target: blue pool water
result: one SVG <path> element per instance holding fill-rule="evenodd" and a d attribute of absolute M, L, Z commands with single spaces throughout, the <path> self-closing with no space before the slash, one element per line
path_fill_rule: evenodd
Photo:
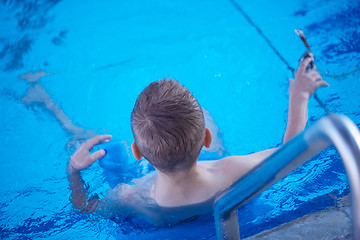
<path fill-rule="evenodd" d="M 16 1 L 0 1 L 0 147 L 0 229 L 2 239 L 96 239 L 215 239 L 213 216 L 209 215 L 171 227 L 155 227 L 138 218 L 128 215 L 109 219 L 94 215 L 79 214 L 74 211 L 69 200 L 70 191 L 64 170 L 71 153 L 66 144 L 74 137 L 65 131 L 55 117 L 41 105 L 26 106 L 21 101 L 31 84 L 18 76 L 41 70 L 50 74 L 38 80 L 58 106 L 79 126 L 100 133 L 109 132 L 117 139 L 130 144 L 133 140 L 130 125 L 130 114 L 138 93 L 152 81 L 169 77 L 177 79 L 191 90 L 202 106 L 211 113 L 223 133 L 224 146 L 231 155 L 241 155 L 276 146 L 280 143 L 285 129 L 287 112 L 287 78 L 292 77 L 291 73 L 259 33 L 236 8 L 234 3 L 241 7 L 291 66 L 296 68 L 298 58 L 306 51 L 293 29 L 303 29 L 311 46 L 321 74 L 340 75 L 360 67 L 360 3 L 356 1 L 323 0 L 270 2 L 262 0 L 246 1 L 159 1 L 92 1 Z M 328 149 L 261 194 L 239 210 L 239 220 L 242 237 L 247 237 L 310 213 L 332 207 L 335 199 L 349 194 L 349 186 L 341 161 L 334 149 Z M 318 95 L 331 111 L 347 115 L 360 127 L 359 101 L 360 71 L 337 78 L 322 75 L 331 87 L 318 90 Z M 109 186 L 101 167 L 97 163 L 82 173 L 91 193 L 105 194 Z M 125 171 L 121 173 L 122 181 L 126 183 L 153 170 L 145 161 L 137 162 L 129 155 Z M 313 98 L 309 104 L 309 125 L 313 124 L 326 113 Z"/>

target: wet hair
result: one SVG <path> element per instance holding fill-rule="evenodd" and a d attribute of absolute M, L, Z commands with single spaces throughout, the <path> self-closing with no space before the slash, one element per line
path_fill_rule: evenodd
<path fill-rule="evenodd" d="M 168 79 L 153 82 L 141 92 L 137 99 L 131 115 L 131 125 L 135 141 L 141 154 L 156 168 L 165 173 L 187 170 L 193 166 L 197 159 L 204 143 L 205 133 L 205 125 L 203 112 L 197 100 L 188 89 L 175 80 Z"/>

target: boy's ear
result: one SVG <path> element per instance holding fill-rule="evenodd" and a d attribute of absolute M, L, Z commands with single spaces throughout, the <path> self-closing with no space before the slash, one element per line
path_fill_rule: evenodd
<path fill-rule="evenodd" d="M 212 134 L 210 130 L 211 129 L 206 128 L 205 135 L 204 145 L 206 148 L 210 148 L 210 147 L 212 140 Z"/>
<path fill-rule="evenodd" d="M 143 157 L 138 148 L 138 147 L 134 141 L 131 145 L 132 152 L 136 160 L 138 160 L 138 161 Z"/>

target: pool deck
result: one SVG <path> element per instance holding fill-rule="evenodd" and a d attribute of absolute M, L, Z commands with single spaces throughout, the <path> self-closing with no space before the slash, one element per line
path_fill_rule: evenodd
<path fill-rule="evenodd" d="M 350 215 L 351 217 L 351 208 L 348 203 L 340 205 L 337 205 L 327 210 L 307 215 L 303 217 L 288 223 L 286 223 L 278 227 L 247 238 L 245 240 L 251 240 L 260 239 L 264 240 L 277 239 L 307 240 L 316 239 L 318 240 L 323 239 L 329 240 L 352 239 L 351 225 L 352 226 Z"/>
<path fill-rule="evenodd" d="M 346 196 L 340 199 L 334 198 L 335 205 L 327 210 L 306 215 L 300 218 L 270 230 L 262 232 L 256 235 L 246 238 L 246 240 L 251 240 L 260 239 L 265 240 L 276 239 L 309 240 L 314 239 L 318 240 L 323 239 L 329 240 L 352 239 L 351 226 L 352 228 L 351 217 L 350 196 Z"/>

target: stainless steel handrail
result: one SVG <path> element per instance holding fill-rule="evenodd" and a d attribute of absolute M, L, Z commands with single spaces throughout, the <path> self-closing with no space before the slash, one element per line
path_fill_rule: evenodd
<path fill-rule="evenodd" d="M 216 229 L 218 239 L 240 239 L 238 219 L 236 209 L 266 189 L 312 157 L 326 148 L 332 145 L 337 149 L 342 159 L 349 179 L 352 199 L 353 236 L 355 240 L 360 240 L 360 132 L 356 125 L 348 118 L 342 115 L 332 114 L 319 120 L 316 124 L 297 136 L 282 147 L 245 175 L 240 178 L 217 196 L 214 206 L 214 210 Z"/>

